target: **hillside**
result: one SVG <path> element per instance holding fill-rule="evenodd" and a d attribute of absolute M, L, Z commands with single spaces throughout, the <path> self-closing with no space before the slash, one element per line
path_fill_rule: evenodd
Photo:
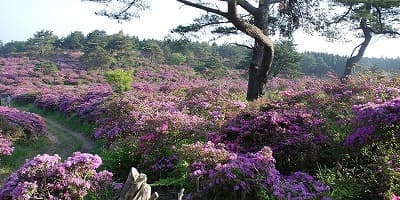
<path fill-rule="evenodd" d="M 268 79 L 266 94 L 255 102 L 245 101 L 247 83 L 244 71 L 225 66 L 230 60 L 223 56 L 217 59 L 211 54 L 194 54 L 192 59 L 171 49 L 170 57 L 160 56 L 156 47 L 157 41 L 138 41 L 145 43 L 140 50 L 127 52 L 115 47 L 109 49 L 111 42 L 89 49 L 90 44 L 101 44 L 85 42 L 86 48 L 78 49 L 65 49 L 53 46 L 53 51 L 41 54 L 31 54 L 39 51 L 24 51 L 10 53 L 0 59 L 0 93 L 3 98 L 3 105 L 7 100 L 21 110 L 2 107 L 3 114 L 0 139 L 4 145 L 0 146 L 0 160 L 14 159 L 13 155 L 25 146 L 35 146 L 36 142 L 47 147 L 38 153 L 56 153 L 61 156 L 39 155 L 27 161 L 11 175 L 0 191 L 0 199 L 32 198 L 111 199 L 118 194 L 130 168 L 134 166 L 146 174 L 154 190 L 162 192 L 185 190 L 185 196 L 190 199 L 380 199 L 398 198 L 400 194 L 399 170 L 400 92 L 400 79 L 394 74 L 377 73 L 370 70 L 361 71 L 343 82 L 332 72 L 323 73 L 323 77 L 295 75 L 293 79 L 287 73 Z M 32 112 L 41 113 L 42 117 L 23 111 L 26 107 Z M 52 113 L 58 116 L 57 120 L 45 114 Z"/>

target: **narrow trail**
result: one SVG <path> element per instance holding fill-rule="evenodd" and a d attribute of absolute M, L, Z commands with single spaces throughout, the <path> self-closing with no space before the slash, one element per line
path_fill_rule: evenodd
<path fill-rule="evenodd" d="M 37 112 L 33 112 L 38 115 L 45 121 L 46 125 L 46 129 L 48 134 L 47 137 L 49 139 L 50 143 L 47 149 L 44 153 L 51 155 L 57 154 L 64 159 L 71 155 L 73 152 L 78 151 L 86 153 L 90 153 L 95 147 L 95 141 L 87 137 L 82 133 L 73 130 L 56 121 Z M 15 107 L 22 111 L 32 112 L 27 107 Z"/>
<path fill-rule="evenodd" d="M 70 156 L 72 152 L 76 151 L 85 152 L 91 152 L 95 147 L 95 142 L 87 138 L 82 134 L 72 130 L 62 125 L 57 122 L 47 118 L 41 117 L 45 120 L 47 127 L 48 135 L 49 141 L 50 139 L 51 144 L 46 152 L 46 153 L 51 155 L 56 154 L 60 155 L 63 158 Z"/>
<path fill-rule="evenodd" d="M 38 114 L 44 120 L 46 124 L 46 128 L 48 135 L 46 136 L 49 140 L 48 145 L 44 149 L 37 152 L 37 153 L 42 154 L 47 154 L 51 155 L 58 154 L 62 159 L 66 159 L 67 157 L 71 156 L 73 152 L 79 151 L 81 152 L 90 153 L 94 150 L 95 146 L 94 141 L 89 138 L 85 137 L 83 134 L 73 130 L 61 124 L 54 120 L 50 119 Z M 0 190 L 8 177 L 12 171 L 0 171 Z M 26 155 L 19 158 L 23 164 L 25 159 L 29 159 L 34 158 L 30 156 Z M 19 109 L 22 110 L 27 110 L 25 109 Z"/>

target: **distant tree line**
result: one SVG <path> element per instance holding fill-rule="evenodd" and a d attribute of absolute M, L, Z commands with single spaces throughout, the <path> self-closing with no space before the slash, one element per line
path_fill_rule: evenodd
<path fill-rule="evenodd" d="M 210 78 L 217 78 L 224 75 L 228 69 L 247 69 L 251 55 L 251 49 L 233 44 L 226 44 L 218 45 L 215 43 L 209 44 L 205 42 L 196 42 L 185 39 L 171 39 L 167 38 L 161 41 L 149 39 L 141 40 L 134 36 L 127 35 L 122 32 L 109 35 L 104 31 L 99 30 L 95 30 L 85 35 L 81 32 L 77 31 L 71 33 L 65 37 L 61 38 L 57 37 L 50 31 L 43 30 L 36 33 L 26 41 L 12 41 L 4 44 L 0 42 L 0 56 L 26 55 L 39 58 L 50 59 L 51 57 L 63 55 L 66 51 L 82 52 L 81 61 L 87 70 L 99 70 L 104 71 L 113 67 L 118 68 L 124 67 L 128 68 L 146 64 L 152 65 L 163 64 L 181 65 L 183 64 L 191 66 L 198 72 Z M 333 71 L 339 76 L 344 73 L 347 57 L 324 53 L 308 52 L 300 53 L 296 51 L 296 46 L 292 40 L 282 40 L 275 43 L 275 58 L 271 68 L 270 76 L 285 75 L 292 77 L 302 75 L 308 75 L 323 76 L 329 71 Z M 355 67 L 355 71 L 371 70 L 400 71 L 400 58 L 363 58 L 359 64 Z"/>
<path fill-rule="evenodd" d="M 343 56 L 325 53 L 309 52 L 304 52 L 301 57 L 300 66 L 301 71 L 303 74 L 321 76 L 325 75 L 329 71 L 335 72 L 339 76 L 343 74 L 345 70 L 346 63 L 348 59 L 348 56 Z M 392 72 L 400 72 L 400 57 L 394 58 L 374 58 L 364 57 L 357 63 L 353 69 L 356 72 L 361 72 L 369 70 L 375 72 L 381 71 Z"/>

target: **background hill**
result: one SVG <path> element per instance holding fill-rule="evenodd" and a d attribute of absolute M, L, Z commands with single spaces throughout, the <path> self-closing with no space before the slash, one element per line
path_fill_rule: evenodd
<path fill-rule="evenodd" d="M 4 106 L 0 106 L 0 177 L 4 183 L 0 193 L 0 199 L 34 198 L 111 199 L 117 195 L 131 167 L 135 166 L 147 175 L 152 187 L 167 199 L 181 188 L 185 188 L 187 198 L 198 199 L 383 199 L 396 198 L 400 193 L 399 131 L 400 127 L 400 80 L 397 75 L 399 59 L 365 59 L 364 64 L 356 67 L 356 73 L 345 82 L 336 78 L 346 58 L 340 56 L 313 52 L 297 53 L 291 40 L 277 42 L 276 60 L 263 97 L 253 102 L 246 101 L 246 58 L 250 54 L 246 48 L 233 45 L 211 45 L 183 40 L 142 40 L 122 34 L 107 35 L 104 31 L 94 31 L 85 36 L 77 31 L 61 40 L 49 31 L 40 31 L 27 41 L 7 43 L 1 47 L 0 68 L 0 93 Z M 43 153 L 60 154 L 55 156 Z"/>

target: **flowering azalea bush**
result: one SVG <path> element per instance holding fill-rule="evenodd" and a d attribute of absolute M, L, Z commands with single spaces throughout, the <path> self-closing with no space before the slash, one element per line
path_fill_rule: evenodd
<path fill-rule="evenodd" d="M 259 198 L 262 192 L 269 191 L 269 194 L 278 199 L 329 199 L 324 195 L 330 189 L 306 173 L 300 172 L 296 172 L 289 176 L 282 176 L 274 166 L 275 160 L 272 155 L 272 150 L 268 147 L 263 147 L 260 151 L 253 153 L 240 154 L 231 152 L 225 148 L 224 144 L 216 144 L 209 142 L 203 144 L 199 142 L 191 145 L 185 145 L 180 151 L 190 164 L 190 177 L 200 183 L 198 190 L 204 195 L 201 198 L 205 198 L 204 194 L 211 197 L 219 197 L 227 199 L 238 198 L 238 194 L 247 199 L 254 199 Z M 192 193 L 189 198 L 196 198 L 197 193 Z"/>
<path fill-rule="evenodd" d="M 215 142 L 221 142 L 226 144 L 231 151 L 244 153 L 249 152 L 254 152 L 266 145 L 271 146 L 274 152 L 274 157 L 279 158 L 278 163 L 283 166 L 294 166 L 298 169 L 304 165 L 315 165 L 323 147 L 327 140 L 327 136 L 323 134 L 324 119 L 319 113 L 308 110 L 303 106 L 280 107 L 278 103 L 275 108 L 268 109 L 270 110 L 246 112 L 239 115 L 234 119 L 226 123 L 220 134 L 209 134 L 209 139 Z"/>
<path fill-rule="evenodd" d="M 178 67 L 160 66 L 165 72 L 157 68 L 141 69 L 136 72 L 131 91 L 127 92 L 121 97 L 109 99 L 97 108 L 103 112 L 97 123 L 98 127 L 93 135 L 98 139 L 105 139 L 108 147 L 123 146 L 124 141 L 135 141 L 135 154 L 141 156 L 140 163 L 131 163 L 140 166 L 141 170 L 164 176 L 166 172 L 171 170 L 171 164 L 175 162 L 164 164 L 157 161 L 162 160 L 169 160 L 174 156 L 181 145 L 204 140 L 207 132 L 218 130 L 225 120 L 231 118 L 245 108 L 246 104 L 239 100 L 239 92 L 243 92 L 243 85 L 241 81 L 236 84 L 222 86 L 217 83 L 206 80 L 192 74 L 193 70 L 184 66 Z"/>
<path fill-rule="evenodd" d="M 399 194 L 400 188 L 399 157 L 400 152 L 399 143 L 400 142 L 398 132 L 400 131 L 399 108 L 399 97 L 384 102 L 379 98 L 374 102 L 352 106 L 355 117 L 353 123 L 353 132 L 346 137 L 343 143 L 351 149 L 350 156 L 358 158 L 357 163 L 352 162 L 346 163 L 355 164 L 360 166 L 367 166 L 358 171 L 360 177 L 356 180 L 366 183 L 365 188 L 372 191 L 367 198 L 379 198 L 383 195 L 387 197 L 392 193 Z"/>
<path fill-rule="evenodd" d="M 10 133 L 10 136 L 22 137 L 35 138 L 41 135 L 46 135 L 46 126 L 44 120 L 39 116 L 33 113 L 25 112 L 17 110 L 18 109 L 8 107 L 0 106 L 0 117 L 6 120 L 8 124 L 19 127 L 23 132 L 24 136 L 18 135 L 13 135 L 16 133 Z M 2 127 L 5 128 L 5 126 Z"/>
<path fill-rule="evenodd" d="M 2 135 L 2 131 L 0 129 L 0 155 L 11 155 L 11 154 L 13 151 L 13 149 L 11 140 L 6 137 Z"/>
<path fill-rule="evenodd" d="M 111 93 L 111 87 L 105 85 L 99 84 L 101 85 L 90 85 L 86 87 L 79 87 L 69 88 L 63 87 L 43 88 L 37 96 L 34 102 L 40 108 L 59 111 L 68 114 L 76 113 L 80 117 L 89 121 L 95 121 L 98 117 L 99 113 L 97 111 L 98 105 L 105 101 Z"/>
<path fill-rule="evenodd" d="M 359 125 L 354 132 L 354 133 L 348 136 L 345 141 L 347 145 L 362 145 L 368 143 L 375 142 L 383 140 L 398 140 L 399 136 L 397 132 L 400 130 L 399 121 L 400 123 L 400 97 L 399 97 L 392 100 L 385 102 L 378 103 L 370 102 L 366 104 L 358 105 L 353 106 L 353 111 L 356 117 L 355 122 Z"/>
<path fill-rule="evenodd" d="M 57 155 L 51 156 L 46 154 L 42 155 L 39 155 L 32 159 L 27 161 L 23 166 L 13 173 L 0 191 L 0 199 L 8 200 L 15 199 L 61 199 L 65 200 L 80 199 L 89 194 L 101 193 L 104 188 L 108 185 L 112 185 L 112 173 L 105 171 L 97 172 L 96 169 L 101 165 L 101 158 L 95 155 L 84 153 L 76 152 L 64 161 Z M 120 187 L 115 189 L 120 189 Z"/>
<path fill-rule="evenodd" d="M 309 113 L 313 113 L 312 119 L 321 119 L 317 129 L 311 129 L 310 133 L 316 133 L 325 138 L 325 142 L 319 143 L 312 140 L 305 141 L 294 158 L 289 156 L 292 161 L 298 157 L 305 158 L 317 150 L 314 155 L 317 159 L 315 163 L 307 166 L 306 171 L 316 171 L 320 179 L 331 187 L 333 198 L 358 199 L 371 199 L 388 198 L 392 193 L 399 194 L 399 175 L 394 167 L 387 163 L 397 163 L 397 160 L 393 161 L 392 157 L 399 154 L 397 133 L 399 129 L 397 102 L 400 95 L 399 83 L 390 78 L 381 78 L 367 73 L 350 78 L 347 83 L 343 83 L 333 76 L 326 79 L 303 78 L 299 80 L 287 80 L 279 78 L 270 82 L 269 87 L 272 91 L 267 95 L 267 99 L 259 102 L 261 110 L 272 111 L 283 106 L 286 112 L 292 108 L 299 110 L 298 104 Z M 286 161 L 283 165 L 278 163 L 278 168 L 284 170 L 291 169 Z M 313 151 L 308 152 L 304 155 L 299 154 L 306 147 L 314 147 Z M 302 168 L 297 162 L 291 162 L 297 164 L 291 170 Z M 314 126 L 304 126 L 297 124 L 305 130 Z M 222 139 L 227 138 L 232 142 L 232 138 L 223 135 Z M 257 130 L 248 134 L 258 134 Z M 319 169 L 312 166 L 324 166 Z M 280 157 L 275 156 L 279 162 Z M 288 157 L 284 154 L 283 158 Z M 277 112 L 283 114 L 284 112 Z M 283 136 L 274 137 L 278 138 Z"/>

